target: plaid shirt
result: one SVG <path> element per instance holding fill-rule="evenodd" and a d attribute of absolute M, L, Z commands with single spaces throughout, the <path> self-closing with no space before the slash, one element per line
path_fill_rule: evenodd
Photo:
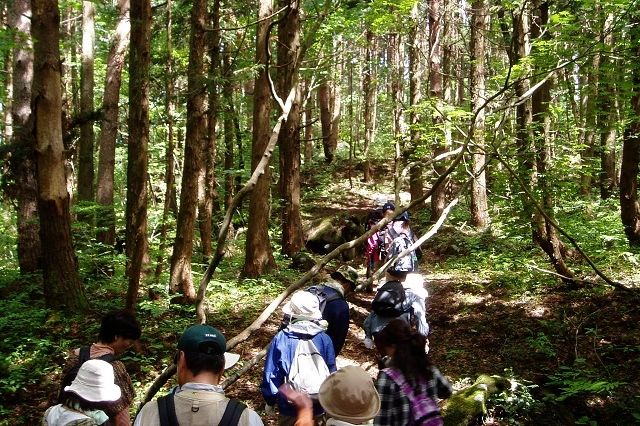
<path fill-rule="evenodd" d="M 380 411 L 374 420 L 374 426 L 399 426 L 411 424 L 411 403 L 398 386 L 384 371 L 380 371 L 376 383 L 376 387 L 380 395 L 381 405 Z M 439 398 L 446 398 L 450 396 L 452 392 L 452 388 L 448 381 L 440 372 L 437 368 L 432 367 L 432 378 L 426 384 L 418 385 L 417 393 L 421 393 L 425 392 L 436 401 Z"/>

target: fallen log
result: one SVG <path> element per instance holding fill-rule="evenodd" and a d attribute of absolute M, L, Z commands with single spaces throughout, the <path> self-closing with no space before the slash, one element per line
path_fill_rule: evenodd
<path fill-rule="evenodd" d="M 467 425 L 478 417 L 487 414 L 486 402 L 491 396 L 501 392 L 511 390 L 513 385 L 510 380 L 500 376 L 480 375 L 472 385 L 455 393 L 448 399 L 445 402 L 442 409 L 442 414 L 445 426 L 454 426 Z"/>

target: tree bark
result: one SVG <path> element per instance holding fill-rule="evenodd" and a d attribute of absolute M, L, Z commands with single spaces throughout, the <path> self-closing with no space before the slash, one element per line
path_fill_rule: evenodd
<path fill-rule="evenodd" d="M 130 8 L 131 26 L 131 44 L 136 47 L 130 51 L 129 78 L 129 103 L 137 107 L 129 109 L 128 126 L 129 130 L 127 176 L 126 231 L 126 245 L 128 288 L 126 306 L 128 310 L 133 311 L 137 300 L 142 273 L 143 262 L 146 256 L 148 248 L 147 235 L 147 194 L 149 123 L 149 81 L 151 22 L 151 9 L 149 0 L 134 1 Z"/>
<path fill-rule="evenodd" d="M 421 28 L 418 24 L 418 8 L 416 3 L 412 12 L 411 28 L 409 32 L 409 101 L 410 107 L 409 120 L 410 124 L 409 133 L 410 139 L 409 154 L 408 158 L 411 163 L 409 170 L 409 189 L 411 196 L 411 201 L 419 198 L 424 194 L 423 169 L 416 154 L 422 144 L 422 135 L 418 128 L 422 118 L 417 108 L 422 100 L 421 86 L 423 70 L 421 58 L 422 39 Z"/>
<path fill-rule="evenodd" d="M 296 94 L 288 118 L 284 124 L 278 138 L 278 143 L 280 148 L 281 180 L 281 195 L 283 199 L 282 212 L 282 253 L 291 256 L 300 251 L 304 244 L 300 208 L 300 135 L 299 131 L 300 117 L 300 90 L 298 84 L 298 66 L 296 62 L 300 45 L 300 17 L 299 4 L 297 0 L 280 0 L 279 8 L 287 7 L 285 15 L 278 23 L 278 49 L 277 53 L 278 75 L 280 93 L 287 93 L 294 87 Z"/>
<path fill-rule="evenodd" d="M 80 279 L 71 236 L 69 204 L 70 198 L 66 188 L 64 148 L 63 144 L 61 114 L 62 108 L 61 77 L 61 66 L 59 44 L 60 35 L 59 30 L 60 18 L 57 0 L 32 0 L 33 15 L 32 22 L 32 34 L 34 41 L 34 74 L 32 96 L 32 107 L 35 123 L 34 127 L 37 157 L 38 207 L 41 226 L 40 231 L 41 242 L 47 249 L 43 254 L 44 289 L 45 301 L 49 307 L 76 310 L 85 310 L 89 305 Z"/>
<path fill-rule="evenodd" d="M 471 34 L 470 49 L 472 66 L 470 79 L 471 101 L 471 111 L 477 111 L 473 125 L 473 133 L 469 136 L 473 137 L 473 177 L 471 192 L 471 215 L 473 225 L 478 229 L 485 229 L 489 223 L 486 184 L 486 174 L 484 168 L 486 163 L 484 134 L 485 130 L 485 111 L 482 107 L 485 100 L 485 33 L 487 29 L 487 15 L 484 0 L 476 0 L 472 3 Z"/>
<path fill-rule="evenodd" d="M 18 239 L 17 244 L 18 263 L 22 274 L 34 273 L 40 267 L 41 249 L 38 218 L 38 195 L 34 141 L 29 129 L 31 117 L 31 101 L 33 77 L 33 47 L 30 36 L 31 28 L 31 5 L 29 0 L 14 0 L 8 10 L 7 21 L 9 27 L 22 37 L 22 41 L 14 47 L 12 61 L 12 95 L 11 110 L 13 133 L 13 144 L 21 149 L 15 160 L 18 164 L 16 172 L 16 186 Z"/>
<path fill-rule="evenodd" d="M 179 291 L 184 297 L 185 302 L 195 302 L 195 293 L 191 273 L 191 265 L 198 193 L 198 178 L 202 165 L 203 144 L 205 136 L 205 115 L 204 104 L 205 96 L 204 75 L 205 23 L 207 15 L 206 0 L 194 0 L 192 4 L 191 19 L 191 35 L 190 39 L 187 99 L 187 116 L 185 146 L 183 165 L 182 185 L 180 195 L 180 205 L 176 229 L 176 234 L 171 261 L 170 291 Z"/>
<path fill-rule="evenodd" d="M 90 114 L 94 109 L 94 58 L 95 36 L 95 4 L 90 1 L 83 1 L 82 30 L 81 73 L 80 108 L 80 115 Z M 78 201 L 94 201 L 94 138 L 93 121 L 87 120 L 82 123 L 80 127 L 78 177 Z M 82 214 L 78 218 L 84 221 L 92 222 L 90 215 Z"/>
<path fill-rule="evenodd" d="M 376 86 L 375 82 L 373 58 L 374 57 L 375 41 L 373 31 L 367 27 L 365 33 L 366 43 L 362 85 L 363 91 L 363 108 L 364 134 L 363 157 L 363 178 L 364 182 L 372 182 L 371 163 L 369 157 L 370 148 L 374 142 L 375 114 L 375 102 Z"/>
<path fill-rule="evenodd" d="M 122 72 L 125 62 L 125 53 L 129 43 L 129 37 L 131 25 L 129 18 L 130 0 L 118 0 L 118 7 L 119 18 L 109 52 L 107 62 L 107 66 L 102 106 L 102 116 L 99 143 L 98 176 L 96 194 L 96 201 L 101 207 L 100 212 L 97 217 L 97 240 L 102 243 L 111 246 L 115 245 L 115 215 L 113 203 L 114 193 L 115 151 L 118 127 L 120 90 L 122 79 Z"/>
<path fill-rule="evenodd" d="M 232 59 L 229 45 L 226 45 L 223 54 L 224 76 L 222 84 L 222 91 L 224 107 L 223 125 L 224 127 L 224 144 L 225 148 L 224 155 L 224 168 L 225 172 L 224 185 L 225 192 L 224 203 L 225 209 L 228 208 L 234 196 L 234 172 L 235 168 L 234 155 L 234 142 L 235 130 L 233 120 L 233 84 L 231 80 L 232 76 Z M 233 235 L 233 227 L 230 231 Z"/>
<path fill-rule="evenodd" d="M 260 0 L 256 33 L 256 52 L 255 63 L 261 66 L 256 77 L 254 88 L 252 151 L 251 170 L 255 171 L 268 145 L 270 133 L 269 118 L 271 110 L 271 97 L 269 89 L 267 64 L 268 60 L 267 51 L 270 20 L 270 16 L 273 12 L 273 0 Z M 268 166 L 262 175 L 258 177 L 250 200 L 248 229 L 245 247 L 245 264 L 243 268 L 243 274 L 248 277 L 256 277 L 276 267 L 272 251 L 268 233 L 269 211 L 269 192 L 271 176 Z"/>
<path fill-rule="evenodd" d="M 633 114 L 624 135 L 622 153 L 622 159 L 620 181 L 620 194 L 621 220 L 630 246 L 635 247 L 640 246 L 640 203 L 638 199 L 638 178 L 640 161 L 640 70 L 636 62 L 631 64 L 632 69 L 633 89 L 631 103 Z M 635 46 L 635 58 L 640 57 L 640 21 L 636 16 L 630 31 L 631 46 Z"/>
<path fill-rule="evenodd" d="M 442 59 L 441 32 L 441 0 L 435 0 L 430 3 L 428 10 L 429 36 L 429 64 L 430 72 L 429 79 L 430 85 L 429 90 L 429 94 L 432 99 L 437 105 L 441 105 L 443 96 L 442 73 L 441 63 Z M 448 185 L 448 179 L 442 181 L 439 187 L 434 189 L 431 199 L 431 212 L 430 221 L 434 222 L 441 216 L 446 204 L 446 193 Z M 433 145 L 433 154 L 434 158 L 446 151 L 446 138 L 442 135 L 438 134 L 435 138 Z M 441 176 L 446 168 L 442 162 L 435 162 L 434 169 L 436 176 Z M 432 117 L 433 125 L 437 128 L 443 121 L 442 117 L 436 112 Z"/>
<path fill-rule="evenodd" d="M 174 206 L 175 190 L 175 166 L 174 153 L 175 149 L 174 132 L 174 116 L 175 112 L 174 89 L 173 31 L 172 33 L 173 17 L 173 0 L 167 0 L 166 9 L 166 32 L 167 56 L 166 60 L 164 105 L 166 125 L 166 131 L 167 145 L 165 151 L 165 191 L 163 203 L 162 221 L 160 226 L 159 245 L 156 267 L 154 274 L 154 281 L 158 282 L 163 271 L 164 265 L 165 254 L 167 243 L 167 233 L 170 226 L 169 221 L 169 216 Z"/>
<path fill-rule="evenodd" d="M 15 55 L 11 51 L 21 51 L 19 47 L 16 46 L 11 49 L 4 49 L 3 58 L 3 70 L 5 77 L 3 82 L 4 90 L 2 114 L 2 131 L 0 138 L 5 144 L 12 140 L 13 134 L 13 102 L 14 76 L 13 72 L 15 68 L 13 61 Z M 19 10 L 24 7 L 19 0 L 9 4 L 3 3 L 0 7 L 0 23 L 10 29 L 16 31 L 16 24 L 18 24 L 15 17 L 10 15 L 16 10 Z M 29 39 L 27 32 L 25 39 Z"/>
<path fill-rule="evenodd" d="M 333 160 L 334 152 L 331 148 L 331 127 L 332 123 L 331 116 L 332 118 L 331 107 L 331 92 L 330 83 L 325 80 L 320 85 L 318 88 L 318 104 L 320 112 L 321 129 L 322 137 L 323 151 L 326 163 L 331 163 Z"/>
<path fill-rule="evenodd" d="M 202 254 L 208 260 L 213 252 L 212 244 L 213 228 L 213 213 L 218 211 L 215 168 L 216 163 L 218 111 L 220 102 L 217 83 L 220 79 L 220 67 L 221 63 L 220 54 L 220 0 L 215 0 L 210 15 L 210 22 L 213 29 L 208 38 L 208 50 L 210 58 L 208 93 L 207 128 L 207 136 L 205 140 L 205 164 L 204 171 L 201 175 L 203 181 L 201 185 L 203 191 L 201 204 L 198 209 Z"/>

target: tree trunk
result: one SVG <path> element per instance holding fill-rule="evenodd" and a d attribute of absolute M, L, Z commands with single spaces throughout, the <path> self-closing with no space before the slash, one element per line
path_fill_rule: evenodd
<path fill-rule="evenodd" d="M 630 64 L 632 68 L 633 88 L 631 103 L 633 114 L 624 135 L 622 153 L 622 159 L 620 179 L 620 196 L 621 220 L 630 246 L 635 247 L 640 246 L 640 203 L 638 199 L 638 178 L 640 161 L 640 70 L 636 62 Z M 640 21 L 636 16 L 630 31 L 631 46 L 635 46 L 635 58 L 640 57 Z"/>
<path fill-rule="evenodd" d="M 365 53 L 365 58 L 363 66 L 363 78 L 362 82 L 363 96 L 364 145 L 363 148 L 363 182 L 372 182 L 371 163 L 369 157 L 370 149 L 374 141 L 375 102 L 376 87 L 374 75 L 374 66 L 373 61 L 375 45 L 375 40 L 374 35 L 369 27 L 365 31 L 366 44 Z"/>
<path fill-rule="evenodd" d="M 485 130 L 485 113 L 484 108 L 480 109 L 485 99 L 485 33 L 487 29 L 487 15 L 484 0 L 475 0 L 472 4 L 471 31 L 471 47 L 470 45 L 472 67 L 470 79 L 471 101 L 471 111 L 477 111 L 473 125 L 473 131 L 471 135 L 474 144 L 473 151 L 473 171 L 474 175 L 471 192 L 471 215 L 473 225 L 478 229 L 483 229 L 487 227 L 489 219 L 488 214 L 486 183 L 486 176 L 484 168 L 486 163 L 484 134 Z"/>
<path fill-rule="evenodd" d="M 15 52 L 22 50 L 17 45 L 10 49 L 4 49 L 3 59 L 3 70 L 5 78 L 3 82 L 4 90 L 3 96 L 2 119 L 0 138 L 5 144 L 12 140 L 13 134 L 13 107 L 14 71 L 15 67 L 14 62 Z M 21 1 L 17 0 L 11 3 L 5 2 L 0 5 L 0 23 L 8 29 L 12 31 L 19 31 L 15 26 L 20 23 L 15 16 L 11 16 L 15 11 L 25 9 Z M 25 35 L 25 40 L 29 40 L 28 43 L 31 43 L 28 31 Z M 30 11 L 30 6 L 28 6 L 26 11 Z M 25 19 L 29 16 L 28 14 Z"/>
<path fill-rule="evenodd" d="M 616 59 L 612 58 L 610 54 L 603 56 L 600 69 L 602 74 L 598 109 L 599 113 L 598 122 L 600 132 L 600 173 L 599 178 L 600 194 L 602 199 L 609 199 L 618 185 L 616 169 L 616 150 L 617 128 L 619 113 L 617 69 Z M 613 32 L 603 32 L 601 41 L 607 52 L 612 52 L 614 48 Z M 614 21 L 614 15 L 610 12 L 605 21 L 605 28 L 610 28 Z"/>
<path fill-rule="evenodd" d="M 587 85 L 583 87 L 581 92 L 585 98 L 582 101 L 585 106 L 584 137 L 584 147 L 580 153 L 581 160 L 580 191 L 581 195 L 586 196 L 590 195 L 594 180 L 593 178 L 596 171 L 595 163 L 596 141 L 596 133 L 598 125 L 597 120 L 597 100 L 599 93 L 599 80 L 598 75 L 600 71 L 600 53 L 595 51 L 590 66 L 587 70 Z"/>
<path fill-rule="evenodd" d="M 128 127 L 129 131 L 127 175 L 126 232 L 126 245 L 128 288 L 126 304 L 128 310 L 133 311 L 136 303 L 142 274 L 143 262 L 146 256 L 148 247 L 147 238 L 147 194 L 149 123 L 149 81 L 150 53 L 151 21 L 151 9 L 149 0 L 134 1 L 130 9 L 131 34 L 131 45 L 137 47 L 130 52 L 129 76 L 129 103 L 136 107 L 129 109 Z"/>
<path fill-rule="evenodd" d="M 331 148 L 331 134 L 332 130 L 331 127 L 332 123 L 331 102 L 331 90 L 329 81 L 323 81 L 318 88 L 318 102 L 320 113 L 323 150 L 326 163 L 331 163 L 333 160 L 334 152 Z"/>
<path fill-rule="evenodd" d="M 218 211 L 215 169 L 217 145 L 217 132 L 216 128 L 218 120 L 219 99 L 217 83 L 220 79 L 220 9 L 220 0 L 215 0 L 212 7 L 211 16 L 211 26 L 214 30 L 210 34 L 208 38 L 208 48 L 210 59 L 208 93 L 207 128 L 207 136 L 205 140 L 205 163 L 204 171 L 201 175 L 203 181 L 201 185 L 203 191 L 201 204 L 198 209 L 202 252 L 205 260 L 209 259 L 213 252 L 212 244 L 213 228 L 213 211 Z"/>
<path fill-rule="evenodd" d="M 258 22 L 256 32 L 256 51 L 255 64 L 263 66 L 259 69 L 254 86 L 252 156 L 251 168 L 253 173 L 259 163 L 269 142 L 270 132 L 269 117 L 271 109 L 271 101 L 266 64 L 268 60 L 266 50 L 273 6 L 272 0 L 260 0 L 259 5 Z M 244 275 L 251 277 L 257 277 L 272 269 L 276 266 L 272 251 L 268 233 L 269 211 L 269 193 L 271 174 L 267 166 L 264 173 L 258 178 L 250 199 L 248 229 L 245 247 L 245 264 L 243 270 Z"/>
<path fill-rule="evenodd" d="M 8 10 L 8 27 L 21 36 L 23 41 L 14 47 L 12 61 L 12 96 L 11 109 L 13 132 L 13 142 L 16 147 L 21 147 L 22 155 L 18 155 L 17 161 L 18 165 L 16 172 L 16 186 L 18 239 L 17 244 L 18 263 L 22 274 L 32 273 L 40 268 L 41 249 L 38 218 L 38 194 L 34 145 L 34 141 L 29 131 L 31 116 L 31 100 L 33 77 L 33 47 L 30 36 L 31 28 L 31 5 L 29 0 L 14 0 Z"/>
<path fill-rule="evenodd" d="M 111 246 L 115 244 L 115 215 L 113 203 L 114 193 L 115 150 L 118 126 L 120 90 L 122 79 L 122 72 L 125 62 L 125 52 L 129 45 L 130 23 L 129 18 L 130 0 L 118 0 L 118 7 L 119 17 L 107 61 L 107 66 L 102 107 L 102 117 L 99 144 L 98 177 L 96 196 L 96 200 L 101 206 L 100 212 L 97 216 L 97 223 L 98 229 L 97 238 L 101 243 Z"/>
<path fill-rule="evenodd" d="M 165 191 L 163 203 L 162 221 L 160 226 L 159 245 L 156 268 L 154 274 L 154 281 L 158 282 L 163 271 L 164 267 L 164 259 L 167 242 L 167 232 L 169 228 L 169 215 L 172 209 L 175 192 L 175 168 L 174 153 L 175 149 L 174 134 L 174 116 L 175 112 L 174 93 L 174 84 L 173 35 L 172 30 L 173 14 L 172 12 L 173 4 L 172 0 L 167 0 L 166 9 L 166 36 L 167 52 L 165 76 L 165 83 L 164 106 L 166 118 L 166 130 L 167 144 L 165 152 Z"/>
<path fill-rule="evenodd" d="M 412 201 L 421 197 L 424 192 L 423 172 L 423 168 L 416 153 L 422 144 L 422 135 L 418 128 L 422 118 L 418 111 L 418 106 L 422 100 L 421 87 L 423 70 L 421 58 L 422 39 L 421 28 L 418 24 L 418 9 L 417 4 L 412 11 L 411 29 L 409 31 L 409 100 L 410 110 L 409 117 L 410 127 L 409 131 L 410 141 L 409 152 L 408 158 L 411 163 L 409 171 L 409 189 Z"/>
<path fill-rule="evenodd" d="M 329 85 L 330 93 L 330 99 L 331 123 L 328 143 L 331 154 L 331 158 L 334 158 L 339 138 L 340 121 L 342 100 L 341 91 L 341 82 L 343 71 L 344 62 L 342 60 L 338 59 L 334 69 L 335 73 L 333 79 Z M 334 52 L 339 52 L 342 50 L 342 36 L 340 35 L 335 37 L 333 46 Z M 338 58 L 341 55 L 338 53 Z"/>
<path fill-rule="evenodd" d="M 205 23 L 207 15 L 206 0 L 194 0 L 192 4 L 191 19 L 191 29 L 187 97 L 187 115 L 186 132 L 180 204 L 176 229 L 176 234 L 171 261 L 170 291 L 179 291 L 184 297 L 184 301 L 190 303 L 195 301 L 195 291 L 192 280 L 191 271 L 191 262 L 193 251 L 193 242 L 195 229 L 196 209 L 198 202 L 198 178 L 202 165 L 202 158 L 205 134 L 205 115 L 204 104 L 205 96 L 204 75 Z"/>
<path fill-rule="evenodd" d="M 402 167 L 404 161 L 402 141 L 404 133 L 404 117 L 402 77 L 404 75 L 403 66 L 402 42 L 400 33 L 388 34 L 388 53 L 391 63 L 391 73 L 390 88 L 393 107 L 392 106 L 394 124 L 393 131 L 394 149 L 394 184 L 395 204 L 399 205 L 399 193 L 401 188 L 401 184 L 400 180 Z"/>
<path fill-rule="evenodd" d="M 34 41 L 34 74 L 32 96 L 32 107 L 35 123 L 34 127 L 37 153 L 38 205 L 40 221 L 40 236 L 43 246 L 48 248 L 43 253 L 44 293 L 47 306 L 55 308 L 66 308 L 72 310 L 85 310 L 89 305 L 80 279 L 71 236 L 69 204 L 70 198 L 66 186 L 64 149 L 63 145 L 61 116 L 62 106 L 61 81 L 61 66 L 59 44 L 60 35 L 59 30 L 60 18 L 57 0 L 32 0 L 33 15 L 32 22 L 32 34 Z"/>
<path fill-rule="evenodd" d="M 81 73 L 80 114 L 86 116 L 93 112 L 94 108 L 93 98 L 94 94 L 94 57 L 95 35 L 95 4 L 90 1 L 83 1 L 82 30 Z M 93 120 L 85 120 L 80 126 L 78 178 L 78 201 L 93 201 L 94 197 L 94 137 Z M 91 222 L 90 215 L 82 214 L 78 216 L 82 220 Z"/>
<path fill-rule="evenodd" d="M 305 89 L 304 94 L 304 162 L 306 166 L 310 165 L 313 159 L 313 151 L 314 147 L 313 136 L 314 136 L 313 129 L 313 103 L 311 100 L 311 81 L 307 79 L 304 85 Z"/>
<path fill-rule="evenodd" d="M 277 57 L 279 88 L 281 94 L 289 93 L 293 87 L 297 87 L 295 98 L 287 119 L 278 135 L 278 143 L 280 148 L 281 180 L 281 195 L 283 199 L 282 212 L 282 253 L 291 256 L 300 251 L 304 244 L 300 208 L 300 134 L 299 130 L 300 118 L 300 91 L 298 85 L 298 68 L 297 59 L 300 46 L 300 14 L 298 0 L 279 0 L 279 8 L 287 8 L 284 18 L 279 20 L 278 31 L 278 46 Z"/>
<path fill-rule="evenodd" d="M 537 187 L 536 193 L 541 194 L 543 207 L 548 216 L 553 220 L 555 203 L 552 190 L 548 183 L 548 175 L 551 164 L 551 151 L 548 134 L 550 125 L 549 108 L 551 84 L 549 79 L 535 91 L 532 98 L 532 115 L 535 145 L 537 177 L 536 181 Z M 536 210 L 532 224 L 534 239 L 548 256 L 556 272 L 562 276 L 565 282 L 573 282 L 574 275 L 564 261 L 563 254 L 566 250 L 559 238 L 556 229 L 549 220 Z M 550 36 L 547 28 L 549 3 L 543 0 L 534 6 L 531 32 L 532 38 L 538 39 L 542 37 L 548 42 Z"/>
<path fill-rule="evenodd" d="M 440 0 L 433 0 L 430 4 L 428 10 L 429 34 L 429 50 L 430 82 L 429 93 L 432 101 L 438 104 L 442 103 L 443 94 L 441 61 L 442 57 L 441 34 L 441 17 L 442 13 Z M 436 189 L 435 187 L 431 199 L 431 215 L 430 219 L 433 223 L 439 218 L 444 210 L 446 203 L 446 193 L 449 181 L 446 178 Z M 433 154 L 434 158 L 446 151 L 446 141 L 444 135 L 437 134 L 433 146 Z M 434 169 L 437 178 L 447 169 L 441 161 L 434 164 Z M 433 124 L 436 128 L 442 124 L 442 118 L 439 114 L 435 113 L 432 117 Z M 442 107 L 438 109 L 442 112 Z"/>
<path fill-rule="evenodd" d="M 222 84 L 223 86 L 222 91 L 224 107 L 224 117 L 223 121 L 224 129 L 224 142 L 225 146 L 224 159 L 224 167 L 225 173 L 224 184 L 225 194 L 224 201 L 225 211 L 229 206 L 234 196 L 234 175 L 233 170 L 235 169 L 234 156 L 234 137 L 233 108 L 233 85 L 231 80 L 232 76 L 232 70 L 230 46 L 227 43 L 223 52 L 224 76 Z M 230 233 L 233 233 L 233 229 L 230 229 Z"/>

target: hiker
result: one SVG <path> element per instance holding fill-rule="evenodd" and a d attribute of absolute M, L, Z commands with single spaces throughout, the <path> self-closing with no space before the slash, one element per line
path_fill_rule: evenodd
<path fill-rule="evenodd" d="M 80 367 L 75 377 L 70 385 L 64 387 L 61 397 L 62 402 L 47 409 L 43 417 L 42 426 L 53 426 L 80 425 L 89 426 L 109 424 L 109 418 L 105 411 L 109 406 L 121 398 L 121 388 L 115 384 L 114 369 L 110 363 L 102 360 L 95 359 L 84 362 Z"/>
<path fill-rule="evenodd" d="M 227 398 L 219 383 L 224 370 L 234 365 L 239 359 L 239 355 L 226 352 L 226 339 L 219 330 L 208 325 L 200 324 L 187 328 L 178 340 L 174 361 L 176 365 L 178 386 L 169 394 L 147 403 L 141 409 L 135 420 L 134 426 L 181 425 L 202 425 L 209 424 L 253 426 L 264 425 L 257 413 L 236 400 Z"/>
<path fill-rule="evenodd" d="M 376 387 L 380 395 L 381 407 L 379 414 L 374 418 L 374 425 L 396 425 L 418 424 L 434 426 L 443 424 L 438 406 L 436 402 L 438 398 L 442 399 L 447 398 L 452 394 L 452 388 L 448 381 L 433 364 L 424 350 L 425 337 L 419 333 L 412 331 L 407 323 L 399 319 L 394 319 L 375 336 L 375 345 L 379 354 L 384 360 L 384 367 L 380 370 L 376 383 Z"/>
<path fill-rule="evenodd" d="M 367 372 L 358 366 L 348 365 L 331 374 L 321 385 L 319 393 L 319 401 L 325 412 L 325 426 L 343 426 L 369 424 L 372 419 L 378 414 L 380 407 L 380 398 L 372 379 Z M 295 426 L 310 426 L 314 424 L 311 399 L 306 395 L 293 389 L 285 384 L 281 387 L 281 391 L 296 407 L 298 411 Z"/>
<path fill-rule="evenodd" d="M 426 289 L 422 292 L 415 289 L 417 280 L 424 280 L 418 274 L 388 269 L 386 276 L 387 281 L 378 290 L 372 302 L 372 310 L 363 323 L 365 334 L 364 344 L 369 349 L 373 348 L 373 337 L 380 331 L 392 320 L 398 318 L 410 325 L 415 325 L 418 332 L 426 338 L 429 333 L 429 327 L 426 317 Z M 424 348 L 428 350 L 428 345 Z M 411 277 L 409 281 L 407 277 Z"/>
<path fill-rule="evenodd" d="M 400 253 L 417 241 L 417 237 L 412 230 L 410 224 L 410 216 L 408 211 L 405 211 L 388 224 L 384 237 L 385 238 L 384 245 L 386 248 L 386 258 L 392 257 Z M 408 253 L 394 261 L 393 265 L 396 265 L 396 270 L 401 270 L 407 272 L 413 272 L 417 270 L 417 260 L 422 256 L 421 247 L 416 248 Z"/>
<path fill-rule="evenodd" d="M 348 294 L 353 292 L 357 286 L 358 274 L 355 269 L 347 265 L 343 265 L 330 274 L 330 280 L 324 283 L 320 286 L 311 287 L 308 291 L 315 292 L 319 299 L 320 309 L 322 313 L 322 318 L 327 321 L 327 326 L 326 333 L 332 341 L 335 356 L 337 357 L 343 348 L 348 331 L 350 318 L 349 305 L 345 298 Z"/>
<path fill-rule="evenodd" d="M 262 383 L 259 387 L 266 402 L 265 412 L 269 415 L 274 414 L 276 403 L 279 411 L 278 425 L 293 425 L 296 420 L 296 410 L 294 405 L 288 402 L 287 398 L 279 392 L 279 388 L 287 381 L 297 390 L 305 392 L 315 399 L 322 383 L 329 374 L 336 370 L 335 355 L 331 339 L 325 332 L 327 326 L 320 311 L 318 298 L 313 294 L 304 290 L 297 290 L 283 308 L 283 312 L 291 318 L 289 324 L 275 335 L 271 342 L 266 356 Z M 314 400 L 313 409 L 314 417 L 324 413 L 319 403 Z"/>
<path fill-rule="evenodd" d="M 125 366 L 117 357 L 129 349 L 141 335 L 141 329 L 134 316 L 125 310 L 120 310 L 107 313 L 102 319 L 98 338 L 98 342 L 87 347 L 77 348 L 72 351 L 63 370 L 63 379 L 58 401 L 62 403 L 61 398 L 65 386 L 71 383 L 81 364 L 89 359 L 100 359 L 111 363 L 115 378 L 115 384 L 121 388 L 121 398 L 108 406 L 105 410 L 112 424 L 119 426 L 127 426 L 131 425 L 129 409 L 135 395 L 131 380 Z"/>
<path fill-rule="evenodd" d="M 365 248 L 366 278 L 369 278 L 378 267 L 381 262 L 385 260 L 386 256 L 385 237 L 388 229 L 394 222 L 389 222 L 386 226 L 379 230 L 368 238 Z M 384 218 L 391 218 L 395 209 L 395 205 L 388 200 L 380 209 L 376 209 L 368 215 L 365 226 L 365 231 L 369 230 Z M 374 290 L 371 284 L 364 289 L 370 293 Z"/>

